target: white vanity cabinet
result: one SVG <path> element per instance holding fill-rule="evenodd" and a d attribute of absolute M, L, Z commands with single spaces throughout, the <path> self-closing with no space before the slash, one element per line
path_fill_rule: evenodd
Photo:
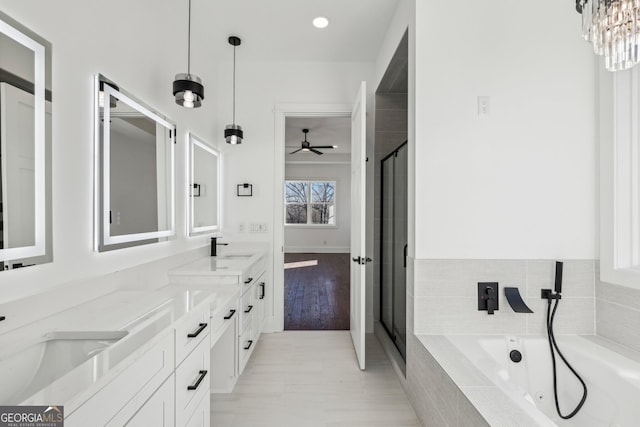
<path fill-rule="evenodd" d="M 171 283 L 178 286 L 186 286 L 216 291 L 220 295 L 227 294 L 219 300 L 225 301 L 211 310 L 211 393 L 231 393 L 238 377 L 243 371 L 259 339 L 263 327 L 266 314 L 266 259 L 264 251 L 255 251 L 250 254 L 240 254 L 228 253 L 215 257 L 207 257 L 176 269 L 169 272 Z"/>
<path fill-rule="evenodd" d="M 107 426 L 208 426 L 210 414 L 210 334 L 209 313 L 213 298 L 208 298 L 176 320 L 173 324 L 140 348 L 129 366 L 120 370 L 96 392 L 65 418 L 66 427 Z M 180 305 L 186 303 L 183 296 L 174 303 Z"/>

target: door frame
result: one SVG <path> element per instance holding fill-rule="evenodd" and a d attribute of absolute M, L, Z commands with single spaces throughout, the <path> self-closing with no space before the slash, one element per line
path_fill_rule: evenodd
<path fill-rule="evenodd" d="M 285 126 L 287 118 L 302 117 L 351 117 L 353 106 L 349 104 L 277 104 L 274 109 L 275 121 L 274 188 L 273 272 L 274 312 L 272 330 L 279 332 L 284 331 L 284 207 L 285 157 Z"/>

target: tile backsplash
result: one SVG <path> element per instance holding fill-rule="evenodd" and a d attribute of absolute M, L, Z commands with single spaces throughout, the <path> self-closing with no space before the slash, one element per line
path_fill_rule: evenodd
<path fill-rule="evenodd" d="M 540 289 L 554 288 L 555 260 L 431 260 L 417 259 L 414 264 L 415 334 L 546 334 L 545 324 L 547 301 L 540 298 Z M 564 260 L 562 298 L 556 314 L 555 331 L 559 334 L 595 334 L 595 294 L 596 268 L 594 260 Z M 477 309 L 477 282 L 499 282 L 499 309 L 493 316 Z M 526 304 L 535 312 L 531 314 L 514 313 L 504 296 L 504 287 L 518 287 Z"/>

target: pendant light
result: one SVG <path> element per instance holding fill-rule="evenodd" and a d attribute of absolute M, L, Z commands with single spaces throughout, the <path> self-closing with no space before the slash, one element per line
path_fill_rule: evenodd
<path fill-rule="evenodd" d="M 177 74 L 173 83 L 173 93 L 176 103 L 186 108 L 197 108 L 201 106 L 204 98 L 204 87 L 201 80 L 198 76 L 191 74 L 190 69 L 191 47 L 191 0 L 189 0 L 188 34 L 188 60 L 187 73 Z"/>
<path fill-rule="evenodd" d="M 227 125 L 224 132 L 225 139 L 227 143 L 232 144 L 241 144 L 243 139 L 243 131 L 241 126 L 235 124 L 235 115 L 236 97 L 235 92 L 236 83 L 235 85 L 236 77 L 236 47 L 241 44 L 241 39 L 235 36 L 231 36 L 228 40 L 229 44 L 233 46 L 234 53 L 233 58 L 233 121 L 231 125 Z"/>

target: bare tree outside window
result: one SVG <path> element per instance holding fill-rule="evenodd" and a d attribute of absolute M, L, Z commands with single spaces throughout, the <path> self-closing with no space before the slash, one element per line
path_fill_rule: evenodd
<path fill-rule="evenodd" d="M 303 224 L 326 225 L 335 225 L 335 181 L 285 181 L 285 198 L 286 224 Z"/>

